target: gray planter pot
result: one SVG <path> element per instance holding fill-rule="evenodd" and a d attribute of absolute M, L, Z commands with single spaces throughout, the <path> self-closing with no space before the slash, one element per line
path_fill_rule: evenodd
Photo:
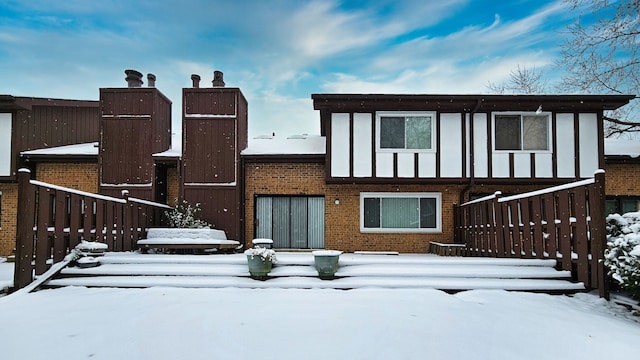
<path fill-rule="evenodd" d="M 339 267 L 339 257 L 342 253 L 342 251 L 332 250 L 317 250 L 312 252 L 314 257 L 314 261 L 315 267 L 318 272 L 320 278 L 325 279 L 330 279 L 334 278 L 337 271 Z"/>
<path fill-rule="evenodd" d="M 247 256 L 248 267 L 251 277 L 258 279 L 262 279 L 266 277 L 272 268 L 272 260 L 265 260 L 260 256 L 245 255 Z"/>

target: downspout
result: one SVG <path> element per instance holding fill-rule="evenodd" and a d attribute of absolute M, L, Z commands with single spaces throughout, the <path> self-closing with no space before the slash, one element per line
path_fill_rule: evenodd
<path fill-rule="evenodd" d="M 469 180 L 467 184 L 461 191 L 459 197 L 459 205 L 465 203 L 465 196 L 468 191 L 475 185 L 474 156 L 473 146 L 474 144 L 474 135 L 470 130 L 469 135 L 469 153 L 470 155 L 469 160 L 470 164 L 469 168 L 470 168 Z M 469 113 L 469 124 L 471 128 L 473 121 L 473 116 L 479 109 L 483 100 L 482 98 L 478 98 L 476 105 Z"/>

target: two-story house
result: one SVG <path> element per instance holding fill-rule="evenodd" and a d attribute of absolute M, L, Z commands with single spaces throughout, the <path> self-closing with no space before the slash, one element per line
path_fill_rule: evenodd
<path fill-rule="evenodd" d="M 604 167 L 603 111 L 615 109 L 626 104 L 634 96 L 528 95 L 403 95 L 379 94 L 313 94 L 314 109 L 320 112 L 322 138 L 290 139 L 291 147 L 296 148 L 295 142 L 327 141 L 325 156 L 308 152 L 306 159 L 290 154 L 259 156 L 251 147 L 245 152 L 247 237 L 273 237 L 276 247 L 295 248 L 323 247 L 351 251 L 379 251 L 426 252 L 429 241 L 453 242 L 453 204 L 499 190 L 505 193 L 517 193 L 591 177 L 596 170 Z"/>
<path fill-rule="evenodd" d="M 127 87 L 100 89 L 100 102 L 0 97 L 0 255 L 9 255 L 14 246 L 17 188 L 14 175 L 20 162 L 33 168 L 38 180 L 114 196 L 126 189 L 137 197 L 164 202 L 179 198 L 202 204 L 204 219 L 249 247 L 253 238 L 272 238 L 277 249 L 331 248 L 346 251 L 371 251 L 426 252 L 430 241 L 446 243 L 453 242 L 453 205 L 499 190 L 513 194 L 591 177 L 596 170 L 605 167 L 602 111 L 619 108 L 635 97 L 623 95 L 462 95 L 312 94 L 313 107 L 319 112 L 321 135 L 265 136 L 248 140 L 248 102 L 238 87 L 225 87 L 221 72 L 215 72 L 211 87 L 200 87 L 200 76 L 192 75 L 193 86 L 182 90 L 182 152 L 169 148 L 171 101 L 155 88 L 155 76 L 148 75 L 149 86 L 142 87 L 142 73 L 127 71 Z M 640 194 L 640 190 L 615 186 L 615 195 Z M 615 176 L 622 177 L 625 169 L 616 169 Z M 631 162 L 623 161 L 618 166 L 627 166 Z"/>

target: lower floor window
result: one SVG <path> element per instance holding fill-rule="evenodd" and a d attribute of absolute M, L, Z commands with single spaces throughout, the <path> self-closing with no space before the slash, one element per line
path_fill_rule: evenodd
<path fill-rule="evenodd" d="M 441 193 L 360 193 L 360 227 L 362 232 L 401 232 L 432 233 L 441 232 Z"/>
<path fill-rule="evenodd" d="M 615 197 L 607 197 L 606 202 L 606 209 L 607 215 L 616 213 L 620 214 L 624 214 L 630 212 L 635 212 L 640 211 L 640 196 L 619 196 Z"/>

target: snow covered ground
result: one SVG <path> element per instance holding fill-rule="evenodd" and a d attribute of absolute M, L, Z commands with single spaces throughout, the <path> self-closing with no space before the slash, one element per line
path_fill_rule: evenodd
<path fill-rule="evenodd" d="M 68 287 L 25 294 L 11 295 L 0 298 L 0 351 L 3 359 L 272 359 L 553 359 L 561 358 L 580 359 L 637 359 L 640 340 L 640 319 L 632 317 L 628 311 L 589 294 L 566 296 L 486 290 L 467 291 L 452 295 L 437 290 L 421 289 L 388 289 L 372 288 L 352 290 L 312 289 L 202 289 L 166 288 L 128 289 Z M 7 264 L 0 263 L 0 283 L 7 280 Z"/>

